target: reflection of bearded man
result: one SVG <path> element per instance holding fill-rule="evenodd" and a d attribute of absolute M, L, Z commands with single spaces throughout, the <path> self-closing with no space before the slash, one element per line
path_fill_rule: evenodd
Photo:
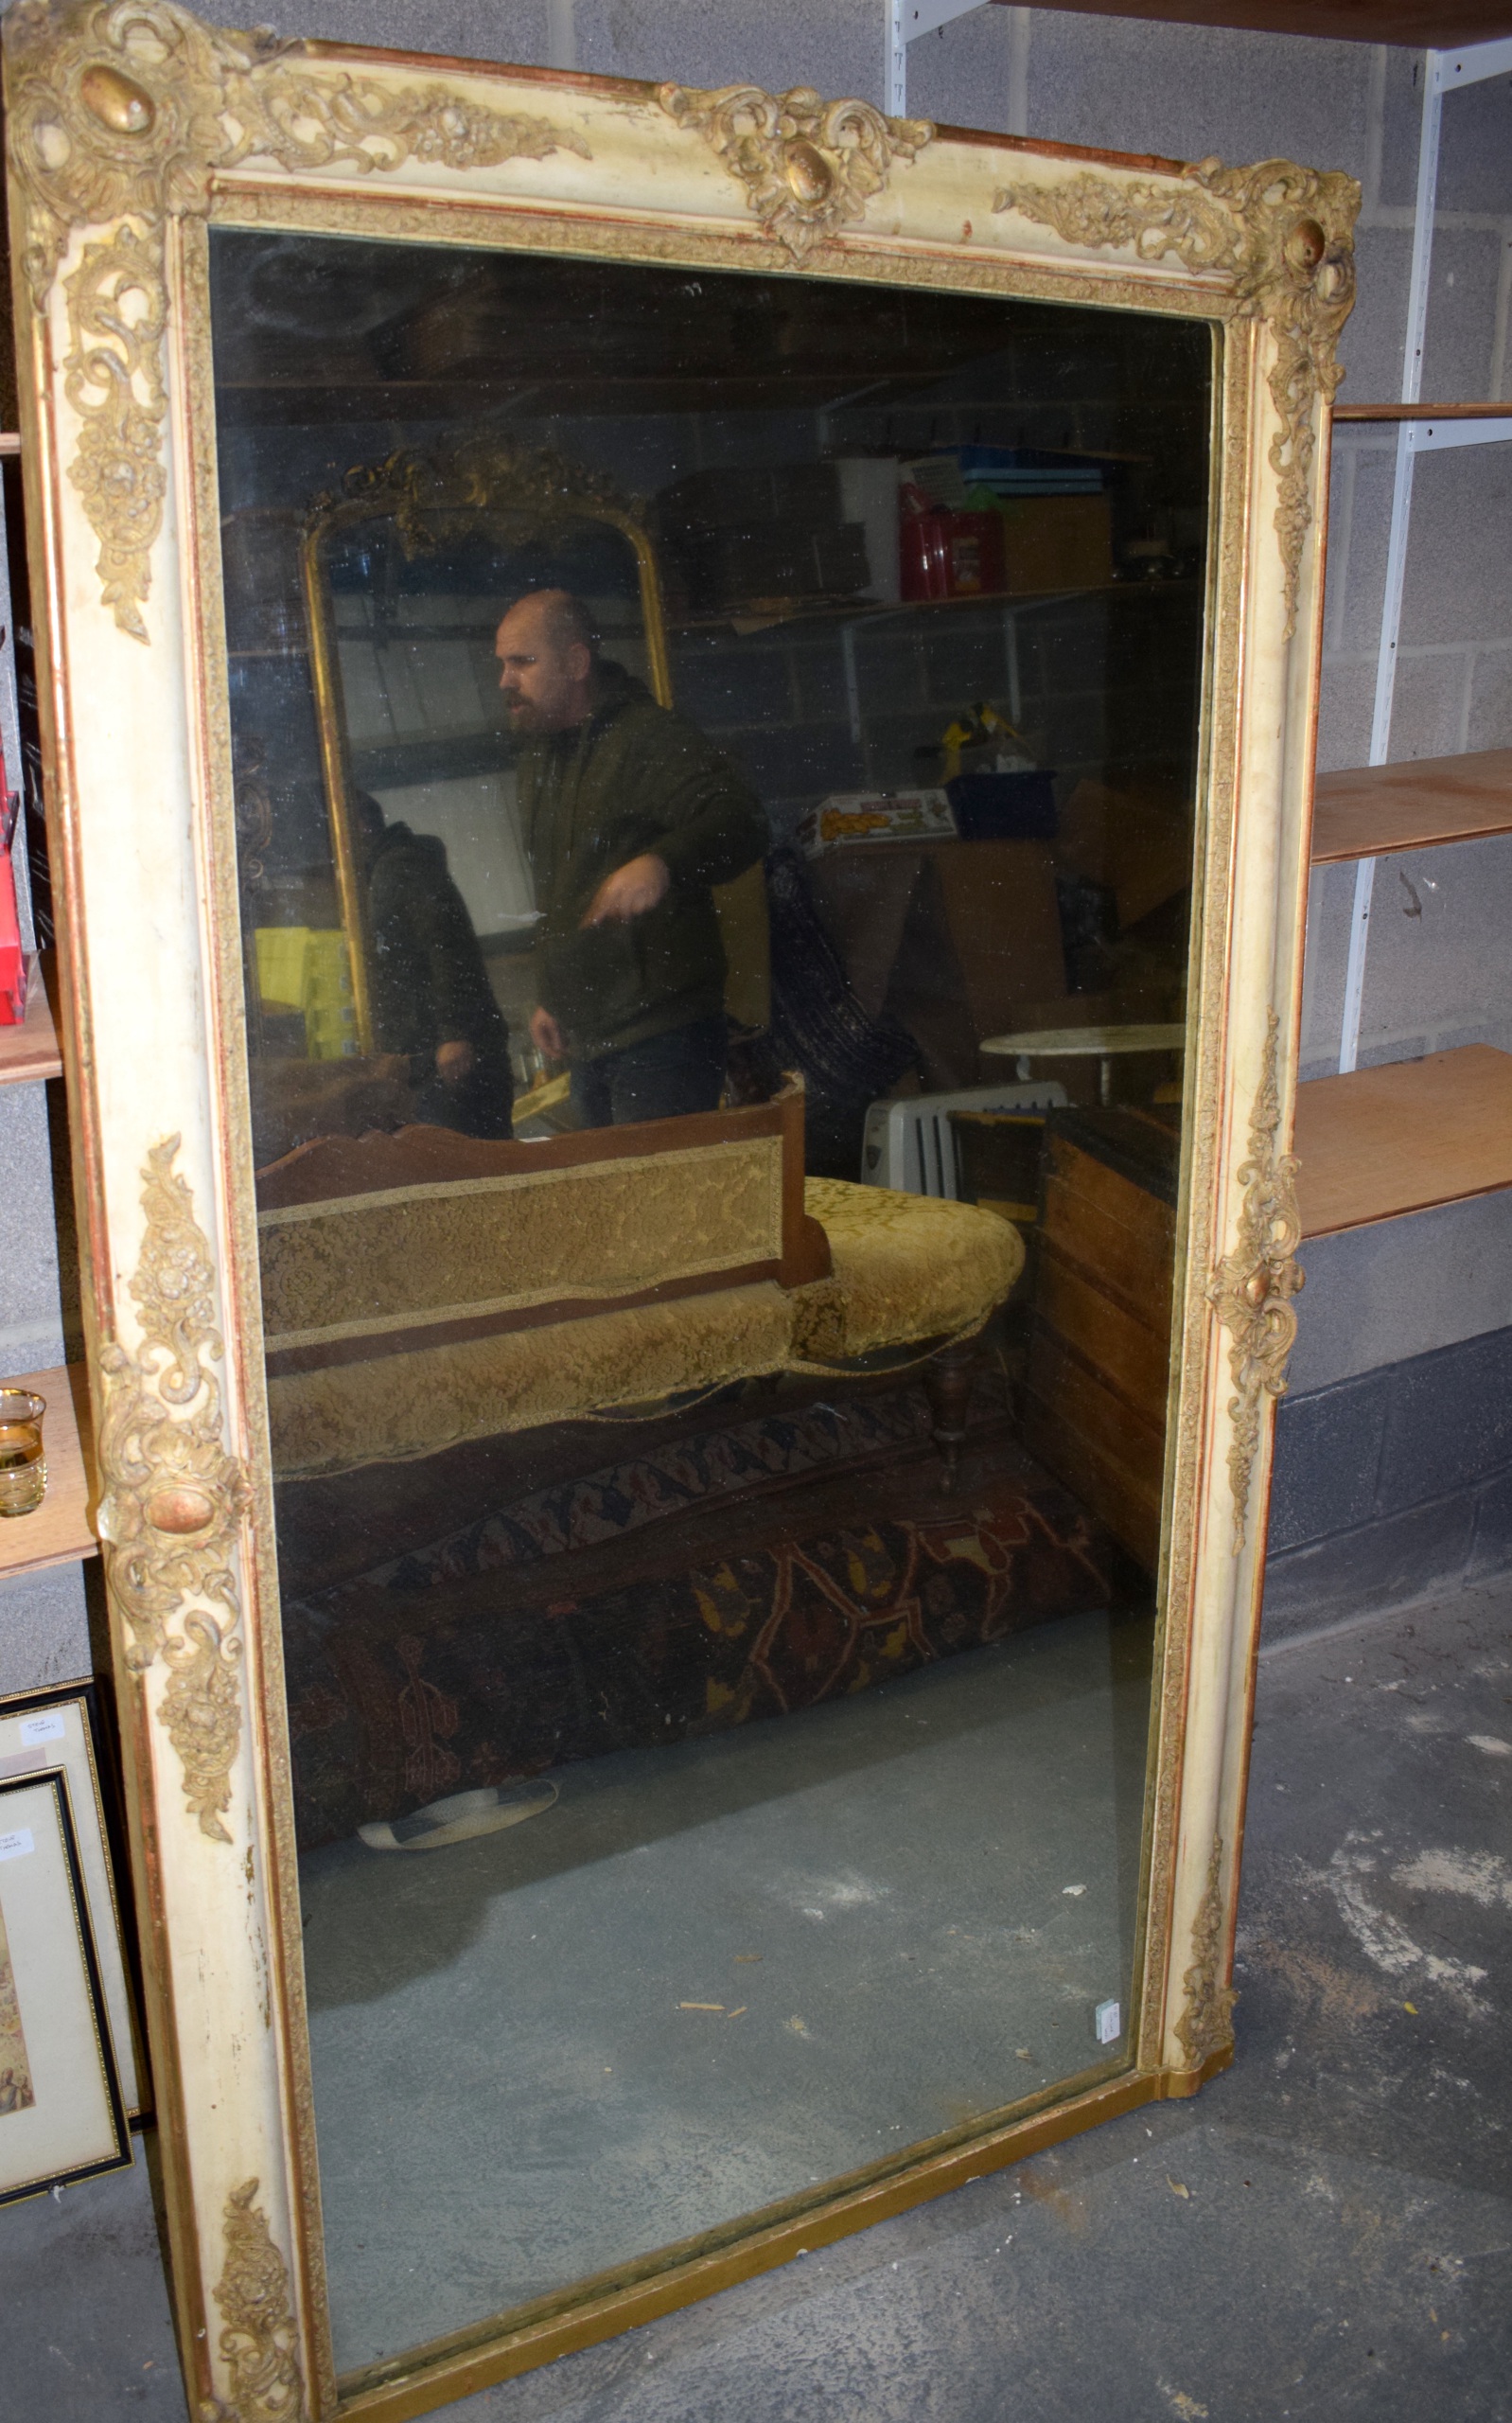
<path fill-rule="evenodd" d="M 521 823 L 541 917 L 533 1039 L 545 1056 L 571 1060 L 573 1106 L 585 1126 L 661 1118 L 717 1107 L 724 1078 L 726 1034 L 723 1001 L 726 963 L 712 890 L 742 873 L 765 855 L 768 832 L 760 804 L 694 724 L 655 703 L 642 683 L 600 652 L 589 609 L 563 590 L 527 593 L 502 617 L 495 644 L 513 727 L 525 740 L 519 769 Z"/>

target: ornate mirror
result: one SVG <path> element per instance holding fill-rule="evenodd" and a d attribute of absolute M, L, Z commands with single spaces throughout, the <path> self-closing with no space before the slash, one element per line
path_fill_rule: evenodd
<path fill-rule="evenodd" d="M 1272 1403 L 1294 1325 L 1290 1122 L 1318 586 L 1317 443 L 1349 291 L 1353 186 L 1280 163 L 1238 171 L 1045 150 L 789 95 L 615 85 L 222 35 L 164 2 L 51 9 L 18 0 L 5 36 L 31 502 L 66 933 L 71 1095 L 94 1264 L 91 1327 L 120 1717 L 132 1786 L 181 2341 L 197 2412 L 407 2415 L 692 2298 L 1151 2097 L 1192 2094 L 1233 2052 L 1228 1983 Z"/>

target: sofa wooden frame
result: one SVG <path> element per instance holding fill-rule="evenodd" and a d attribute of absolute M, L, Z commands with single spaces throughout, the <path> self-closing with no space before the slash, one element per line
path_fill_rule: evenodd
<path fill-rule="evenodd" d="M 175 2310 L 191 2411 L 200 2418 L 409 2415 L 639 2322 L 1152 2097 L 1190 2094 L 1232 2054 L 1230 1968 L 1275 1397 L 1294 1327 L 1296 1225 L 1290 1161 L 1316 683 L 1327 418 L 1352 281 L 1353 182 L 1275 161 L 1242 168 L 1080 151 L 883 118 L 870 104 L 739 88 L 717 94 L 225 33 L 161 0 L 17 0 L 5 24 L 10 211 L 28 525 L 65 999 L 64 1039 L 104 1497 L 101 1512 L 164 2161 Z M 1197 318 L 1214 329 L 1213 494 L 1194 934 L 1155 1692 L 1134 2015 L 1128 2054 L 1081 2080 L 725 2231 L 340 2382 L 330 2359 L 290 1806 L 247 1099 L 207 286 L 210 222 L 899 284 Z"/>

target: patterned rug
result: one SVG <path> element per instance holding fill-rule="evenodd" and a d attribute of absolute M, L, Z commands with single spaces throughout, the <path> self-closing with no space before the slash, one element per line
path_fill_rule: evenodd
<path fill-rule="evenodd" d="M 855 1465 L 899 1449 L 928 1452 L 930 1416 L 922 1388 L 870 1399 L 808 1405 L 790 1414 L 773 1415 L 660 1443 L 655 1451 L 536 1492 L 417 1551 L 373 1569 L 363 1581 L 399 1589 L 424 1588 L 499 1567 L 533 1565 L 544 1557 L 579 1550 L 728 1495 L 818 1471 Z"/>
<path fill-rule="evenodd" d="M 285 1643 L 299 1840 L 308 1848 L 460 1789 L 511 1781 L 607 1751 L 662 1743 L 808 1707 L 1052 1618 L 1109 1604 L 1112 1551 L 1078 1503 L 1028 1459 L 1009 1436 L 1000 1395 L 980 1391 L 958 1488 L 944 1494 L 922 1388 L 905 1387 L 648 1443 L 642 1454 L 519 1499 L 356 1579 L 285 1605 Z"/>

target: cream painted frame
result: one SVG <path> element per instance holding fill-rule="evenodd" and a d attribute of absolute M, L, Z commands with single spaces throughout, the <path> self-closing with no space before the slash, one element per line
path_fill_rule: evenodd
<path fill-rule="evenodd" d="M 1317 674 L 1327 424 L 1352 285 L 1353 181 L 1273 162 L 1247 170 L 1086 152 L 883 119 L 869 104 L 738 88 L 721 94 L 223 34 L 163 0 L 18 0 L 5 22 L 9 188 L 26 479 L 90 1349 L 105 1497 L 101 1508 L 182 2357 L 196 2423 L 412 2414 L 642 2321 L 1152 2097 L 1188 2095 L 1231 2057 L 1231 1956 L 1270 1460 L 1270 1414 L 1294 1329 L 1296 1219 L 1290 1160 Z M 206 221 L 932 286 L 1202 317 L 1217 329 L 1214 514 L 1185 1165 L 1137 2030 L 1128 2068 L 913 2159 L 554 2300 L 519 2326 L 479 2328 L 337 2385 L 325 2306 L 291 1836 L 250 1167 L 207 307 Z"/>

